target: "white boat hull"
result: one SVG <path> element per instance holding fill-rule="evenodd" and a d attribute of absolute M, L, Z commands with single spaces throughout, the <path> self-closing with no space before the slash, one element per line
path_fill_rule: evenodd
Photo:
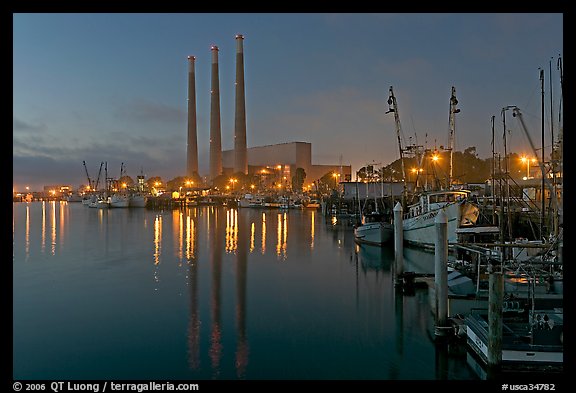
<path fill-rule="evenodd" d="M 362 224 L 354 229 L 354 236 L 356 241 L 364 243 L 380 245 L 391 241 L 393 237 L 393 230 L 392 226 L 388 223 L 380 222 L 374 222 L 372 223 Z"/>
<path fill-rule="evenodd" d="M 456 229 L 460 226 L 462 219 L 462 209 L 468 214 L 468 210 L 476 210 L 478 208 L 464 201 L 464 206 L 460 203 L 452 203 L 445 206 L 414 217 L 405 218 L 403 221 L 403 233 L 404 241 L 411 244 L 428 247 L 435 247 L 436 234 L 435 219 L 440 210 L 444 210 L 448 221 L 448 243 L 457 243 L 457 236 Z M 475 215 L 470 213 L 471 217 Z"/>
<path fill-rule="evenodd" d="M 131 195 L 129 199 L 129 207 L 138 207 L 142 208 L 146 207 L 147 198 L 143 195 Z"/>
<path fill-rule="evenodd" d="M 108 204 L 109 203 L 109 208 L 125 208 L 129 207 L 129 197 L 126 195 L 114 195 L 109 198 Z"/>

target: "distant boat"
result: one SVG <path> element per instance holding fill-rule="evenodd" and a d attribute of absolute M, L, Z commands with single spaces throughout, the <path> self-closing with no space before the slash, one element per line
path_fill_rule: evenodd
<path fill-rule="evenodd" d="M 83 198 L 80 194 L 76 193 L 72 193 L 66 197 L 66 201 L 69 202 L 83 202 Z"/>
<path fill-rule="evenodd" d="M 319 201 L 315 199 L 313 199 L 303 205 L 307 208 L 315 208 L 317 209 L 321 206 Z"/>
<path fill-rule="evenodd" d="M 403 219 L 403 236 L 405 242 L 415 245 L 427 247 L 434 247 L 436 238 L 435 219 L 439 212 L 443 209 L 447 216 L 448 222 L 448 243 L 457 243 L 457 236 L 456 229 L 462 227 L 470 227 L 475 225 L 479 216 L 479 207 L 474 203 L 468 200 L 469 191 L 465 191 L 447 190 L 448 191 L 426 191 L 420 194 L 417 203 L 408 206 L 408 210 Z"/>
<path fill-rule="evenodd" d="M 109 207 L 112 208 L 125 208 L 129 207 L 129 196 L 126 194 L 114 194 L 108 198 Z"/>
<path fill-rule="evenodd" d="M 134 193 L 129 196 L 129 207 L 139 207 L 141 208 L 146 207 L 147 200 L 146 196 L 140 193 Z"/>
<path fill-rule="evenodd" d="M 109 208 L 110 206 L 110 204 L 107 198 L 106 199 L 102 198 L 99 198 L 96 202 L 95 207 L 100 208 Z M 93 207 L 91 206 L 89 205 L 89 207 Z"/>
<path fill-rule="evenodd" d="M 97 208 L 98 206 L 99 196 L 96 194 L 91 194 L 88 201 L 87 206 L 91 208 Z"/>
<path fill-rule="evenodd" d="M 357 242 L 379 245 L 389 243 L 393 239 L 394 231 L 393 225 L 390 221 L 388 215 L 378 212 L 371 212 L 373 213 L 363 214 L 361 224 L 354 228 L 354 237 Z"/>

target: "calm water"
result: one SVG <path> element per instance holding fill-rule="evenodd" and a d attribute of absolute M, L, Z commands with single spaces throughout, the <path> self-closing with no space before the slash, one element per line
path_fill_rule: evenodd
<path fill-rule="evenodd" d="M 91 209 L 78 203 L 38 202 L 13 204 L 13 311 L 14 379 L 300 379 L 420 379 L 476 379 L 465 358 L 438 353 L 431 338 L 433 324 L 426 291 L 417 291 L 414 296 L 396 295 L 391 272 L 393 249 L 355 245 L 351 228 L 325 221 L 319 212 L 239 209 L 204 207 L 170 211 L 139 209 Z M 407 249 L 407 270 L 434 272 L 434 255 Z"/>

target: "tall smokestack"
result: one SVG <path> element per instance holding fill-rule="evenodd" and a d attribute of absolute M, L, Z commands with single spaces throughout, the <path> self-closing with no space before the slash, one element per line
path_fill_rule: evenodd
<path fill-rule="evenodd" d="M 195 56 L 188 56 L 189 65 L 188 78 L 188 128 L 187 151 L 187 157 L 186 176 L 190 178 L 191 177 L 198 174 L 198 160 L 197 137 L 196 105 L 195 73 Z"/>
<path fill-rule="evenodd" d="M 238 34 L 236 37 L 237 48 L 236 61 L 236 82 L 235 117 L 235 133 L 234 138 L 235 162 L 234 171 L 246 174 L 248 173 L 247 153 L 246 130 L 245 97 L 244 76 L 243 35 Z"/>
<path fill-rule="evenodd" d="M 222 174 L 222 161 L 221 138 L 220 107 L 219 82 L 218 59 L 218 46 L 212 46 L 211 51 L 212 51 L 211 98 L 210 136 L 210 174 L 211 180 Z"/>

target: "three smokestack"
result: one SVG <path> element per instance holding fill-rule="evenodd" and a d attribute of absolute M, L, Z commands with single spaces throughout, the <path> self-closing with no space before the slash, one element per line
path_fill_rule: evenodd
<path fill-rule="evenodd" d="M 237 52 L 236 57 L 235 123 L 234 134 L 234 172 L 248 173 L 246 133 L 245 90 L 244 77 L 243 35 L 239 34 L 235 36 Z M 221 136 L 220 101 L 219 83 L 218 46 L 212 46 L 211 91 L 210 120 L 210 145 L 209 156 L 210 177 L 212 181 L 223 173 L 222 159 Z M 186 176 L 191 177 L 198 174 L 198 158 L 195 77 L 195 56 L 188 56 L 189 63 L 188 80 L 188 130 Z"/>
<path fill-rule="evenodd" d="M 248 173 L 247 153 L 246 132 L 245 96 L 244 78 L 243 35 L 238 34 L 236 37 L 236 46 L 237 50 L 236 59 L 236 85 L 235 108 L 235 122 L 234 145 L 234 153 L 235 157 L 234 172 Z"/>
<path fill-rule="evenodd" d="M 186 176 L 190 178 L 198 174 L 198 159 L 197 136 L 196 105 L 195 71 L 195 56 L 188 56 L 189 65 L 188 78 L 188 125 L 187 148 L 187 155 Z"/>
<path fill-rule="evenodd" d="M 211 86 L 211 101 L 210 124 L 210 178 L 212 181 L 218 176 L 222 174 L 222 160 L 221 137 L 220 108 L 219 78 L 218 57 L 218 47 L 213 45 L 211 49 L 212 53 Z"/>

